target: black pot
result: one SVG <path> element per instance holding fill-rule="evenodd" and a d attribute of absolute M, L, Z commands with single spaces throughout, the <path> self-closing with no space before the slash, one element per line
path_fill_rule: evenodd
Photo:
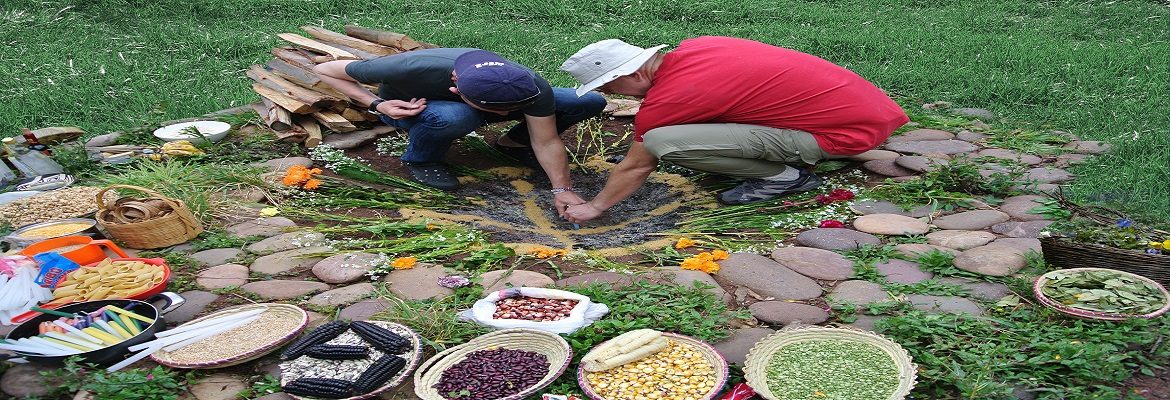
<path fill-rule="evenodd" d="M 154 323 L 143 329 L 141 333 L 125 341 L 101 349 L 75 354 L 83 359 L 83 363 L 92 363 L 104 366 L 108 366 L 123 360 L 131 353 L 127 348 L 155 339 L 155 333 L 167 329 L 163 315 L 177 308 L 186 301 L 174 292 L 165 292 L 144 301 L 132 300 L 102 300 L 77 303 L 57 308 L 56 311 L 68 313 L 85 312 L 93 312 L 107 305 L 112 305 L 125 309 L 132 308 L 132 312 L 154 320 Z M 18 339 L 38 335 L 38 325 L 42 322 L 53 321 L 61 317 L 47 314 L 41 314 L 36 317 L 22 323 L 7 335 L 6 339 Z M 46 356 L 21 354 L 31 362 L 60 365 L 70 356 Z M 151 303 L 162 302 L 161 310 Z"/>

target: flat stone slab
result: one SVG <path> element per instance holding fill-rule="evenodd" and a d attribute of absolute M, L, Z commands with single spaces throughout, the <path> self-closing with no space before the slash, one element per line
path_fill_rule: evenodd
<path fill-rule="evenodd" d="M 866 244 L 875 245 L 881 245 L 881 240 L 875 236 L 866 233 L 844 228 L 816 228 L 800 233 L 795 239 L 796 243 L 802 246 L 828 250 L 847 250 L 856 249 Z"/>
<path fill-rule="evenodd" d="M 887 292 L 879 284 L 862 280 L 851 280 L 838 283 L 826 297 L 832 304 L 854 304 L 862 307 L 868 304 L 878 302 L 883 302 L 892 300 Z"/>
<path fill-rule="evenodd" d="M 1073 179 L 1073 175 L 1063 169 L 1038 167 L 1026 171 L 1021 179 L 1025 181 L 1034 181 L 1040 183 L 1061 183 L 1069 181 Z"/>
<path fill-rule="evenodd" d="M 368 297 L 375 289 L 374 284 L 367 282 L 352 285 L 334 289 L 315 295 L 309 299 L 309 303 L 321 306 L 338 306 L 353 303 L 364 297 Z"/>
<path fill-rule="evenodd" d="M 966 278 L 952 277 L 945 277 L 937 279 L 939 282 L 948 284 L 957 285 L 965 289 L 972 297 L 986 301 L 997 301 L 1008 295 L 1013 294 L 1012 290 L 1005 285 L 1000 283 L 990 282 Z"/>
<path fill-rule="evenodd" d="M 929 244 L 939 246 L 960 250 L 964 250 L 985 245 L 996 239 L 996 235 L 985 231 L 957 230 L 940 230 L 926 235 Z"/>
<path fill-rule="evenodd" d="M 250 245 L 246 248 L 249 252 L 260 255 L 266 255 L 278 252 L 297 249 L 305 247 L 322 246 L 326 245 L 326 239 L 324 235 L 319 233 L 307 231 L 297 231 L 280 234 L 276 236 L 270 237 Z"/>
<path fill-rule="evenodd" d="M 1097 141 L 1073 141 L 1061 146 L 1065 149 L 1068 149 L 1075 152 L 1085 154 L 1101 154 L 1107 152 L 1111 149 L 1111 145 L 1109 143 Z"/>
<path fill-rule="evenodd" d="M 899 153 L 887 150 L 874 149 L 855 155 L 849 157 L 850 159 L 860 161 L 866 161 L 890 159 L 894 159 L 901 156 Z"/>
<path fill-rule="evenodd" d="M 1004 199 L 1003 203 L 998 206 L 999 210 L 1009 215 L 1013 220 L 1022 221 L 1044 220 L 1050 219 L 1047 215 L 1031 213 L 1031 210 L 1042 205 L 1039 201 L 1047 199 L 1047 196 L 1031 195 L 1022 195 L 1020 196 L 1015 196 Z"/>
<path fill-rule="evenodd" d="M 309 158 L 305 157 L 287 157 L 283 158 L 274 159 L 263 162 L 263 165 L 267 166 L 272 172 L 281 172 L 285 171 L 290 167 L 300 165 L 298 166 L 310 167 L 313 165 L 313 161 Z"/>
<path fill-rule="evenodd" d="M 228 287 L 237 287 L 246 284 L 249 276 L 249 267 L 238 264 L 221 264 L 198 273 L 196 283 L 202 287 L 208 289 L 216 289 Z"/>
<path fill-rule="evenodd" d="M 988 246 L 1008 247 L 1014 249 L 1022 255 L 1029 252 L 1033 252 L 1042 253 L 1041 243 L 1038 239 L 1030 238 L 1000 238 L 988 244 Z"/>
<path fill-rule="evenodd" d="M 955 267 L 966 271 L 993 276 L 1007 276 L 1015 273 L 1026 266 L 1026 260 L 1017 249 L 1009 246 L 998 246 L 986 245 L 964 251 L 954 258 Z"/>
<path fill-rule="evenodd" d="M 721 269 L 716 276 L 717 280 L 748 288 L 761 296 L 770 297 L 776 300 L 805 300 L 819 297 L 822 293 L 822 289 L 815 281 L 788 268 L 769 258 L 754 254 L 746 253 L 733 253 L 726 259 L 720 262 Z"/>
<path fill-rule="evenodd" d="M 915 218 L 923 217 L 929 215 L 933 212 L 933 208 L 928 205 L 917 206 L 908 211 L 897 205 L 888 201 L 868 200 L 856 201 L 850 205 L 850 209 L 854 212 L 861 215 L 878 214 L 892 214 L 908 216 Z"/>
<path fill-rule="evenodd" d="M 380 299 L 368 299 L 353 304 L 342 309 L 338 314 L 339 319 L 355 321 L 362 320 L 366 320 L 375 315 L 383 312 L 391 308 L 391 304 L 384 300 Z"/>
<path fill-rule="evenodd" d="M 885 145 L 885 149 L 902 153 L 922 154 L 931 153 L 938 153 L 950 155 L 967 153 L 979 150 L 978 146 L 965 141 L 957 140 L 927 140 L 925 141 L 910 141 L 889 143 Z"/>
<path fill-rule="evenodd" d="M 1081 164 L 1086 162 L 1093 157 L 1092 155 L 1075 153 L 1065 153 L 1057 156 L 1053 165 L 1061 168 L 1073 165 Z"/>
<path fill-rule="evenodd" d="M 782 301 L 762 301 L 752 304 L 748 309 L 757 320 L 770 324 L 785 326 L 793 323 L 814 324 L 819 324 L 828 320 L 829 316 L 828 312 L 818 307 L 805 304 Z"/>
<path fill-rule="evenodd" d="M 903 156 L 895 159 L 895 164 L 906 169 L 920 173 L 929 171 L 937 168 L 941 166 L 945 166 L 949 165 L 949 161 L 944 159 L 921 156 Z"/>
<path fill-rule="evenodd" d="M 994 210 L 973 210 L 944 216 L 933 220 L 934 225 L 941 229 L 948 230 L 980 230 L 988 228 L 995 224 L 1008 221 L 1010 218 L 1009 214 Z"/>
<path fill-rule="evenodd" d="M 439 278 L 450 275 L 443 266 L 438 265 L 418 263 L 414 268 L 393 271 L 384 278 L 386 282 L 390 283 L 389 289 L 392 294 L 399 298 L 409 300 L 420 300 L 446 297 L 454 294 L 454 290 L 437 285 Z M 491 283 L 485 279 L 484 284 Z"/>
<path fill-rule="evenodd" d="M 255 273 L 271 275 L 275 275 L 299 271 L 313 267 L 316 263 L 324 259 L 324 257 L 310 257 L 307 255 L 332 251 L 332 249 L 327 247 L 318 246 L 295 249 L 276 253 L 259 257 L 250 265 L 250 270 Z"/>
<path fill-rule="evenodd" d="M 585 285 L 599 283 L 608 285 L 613 288 L 621 288 L 631 285 L 635 279 L 633 276 L 615 272 L 607 271 L 600 271 L 561 279 L 556 281 L 555 285 L 559 287 L 563 287 Z"/>
<path fill-rule="evenodd" d="M 932 272 L 924 271 L 919 268 L 919 264 L 915 262 L 897 259 L 890 259 L 889 261 L 881 263 L 875 263 L 874 266 L 880 274 L 886 278 L 889 282 L 907 284 L 912 284 L 931 279 L 934 275 Z"/>
<path fill-rule="evenodd" d="M 186 301 L 179 307 L 165 315 L 165 319 L 168 324 L 179 324 L 189 321 L 202 314 L 210 304 L 219 298 L 219 295 L 205 291 L 187 291 L 180 294 Z"/>
<path fill-rule="evenodd" d="M 387 133 L 392 132 L 394 128 L 387 126 L 380 126 L 374 129 L 364 130 L 345 133 L 332 133 L 325 137 L 323 143 L 338 149 L 350 149 L 358 147 L 376 139 L 381 135 Z"/>
<path fill-rule="evenodd" d="M 899 135 L 891 136 L 887 139 L 887 143 L 909 142 L 916 141 L 922 141 L 945 140 L 955 139 L 955 134 L 945 131 L 934 129 L 915 129 Z"/>
<path fill-rule="evenodd" d="M 46 384 L 45 379 L 40 373 L 58 369 L 51 366 L 35 364 L 16 364 L 4 372 L 2 378 L 0 378 L 0 391 L 10 396 L 15 399 L 20 399 L 28 397 L 39 397 L 48 395 L 52 388 Z"/>
<path fill-rule="evenodd" d="M 984 157 L 989 157 L 998 159 L 1014 161 L 1026 165 L 1036 165 L 1043 162 L 1043 158 L 1033 155 L 1020 153 L 1012 150 L 995 148 L 990 148 L 979 151 L 975 154 L 975 158 Z"/>
<path fill-rule="evenodd" d="M 325 282 L 334 284 L 347 283 L 367 278 L 367 273 L 372 269 L 392 262 L 385 255 L 360 252 L 350 252 L 330 256 L 315 263 L 312 267 L 312 273 L 318 278 Z"/>
<path fill-rule="evenodd" d="M 876 327 L 877 322 L 884 318 L 883 316 L 863 315 L 855 315 L 855 321 L 850 323 L 844 324 L 846 326 L 866 331 L 877 332 Z"/>
<path fill-rule="evenodd" d="M 988 110 L 980 108 L 955 108 L 950 110 L 954 114 L 967 117 L 974 118 L 985 121 L 992 121 L 996 119 L 996 115 L 992 112 Z"/>
<path fill-rule="evenodd" d="M 197 252 L 188 256 L 202 266 L 213 266 L 225 264 L 245 253 L 243 250 L 236 248 L 220 248 L 216 249 L 210 249 Z"/>
<path fill-rule="evenodd" d="M 843 280 L 848 279 L 853 275 L 854 269 L 853 263 L 840 254 L 827 250 L 808 247 L 779 247 L 772 252 L 772 258 L 781 265 L 811 278 L 825 280 Z"/>
<path fill-rule="evenodd" d="M 248 283 L 240 288 L 246 292 L 254 294 L 268 300 L 280 300 L 293 299 L 317 292 L 324 291 L 329 289 L 329 285 L 322 282 L 295 280 L 269 280 Z"/>
<path fill-rule="evenodd" d="M 958 255 L 959 251 L 954 249 L 927 244 L 918 244 L 901 244 L 895 245 L 895 251 L 906 256 L 915 258 L 933 251 L 940 251 L 945 253 L 949 253 L 953 255 Z"/>
<path fill-rule="evenodd" d="M 513 270 L 509 275 L 507 270 L 498 270 L 494 271 L 490 271 L 481 275 L 482 283 L 485 287 L 483 291 L 484 295 L 511 287 L 515 288 L 524 287 L 545 287 L 554 285 L 555 281 L 551 278 L 543 274 L 537 272 L 522 270 Z"/>
<path fill-rule="evenodd" d="M 296 223 L 288 218 L 282 217 L 263 217 L 253 220 L 243 222 L 229 226 L 225 229 L 228 233 L 238 237 L 248 237 L 252 236 L 269 237 L 278 235 L 288 228 L 295 227 Z"/>
<path fill-rule="evenodd" d="M 873 234 L 890 235 L 920 235 L 929 232 L 929 226 L 924 222 L 917 219 L 906 216 L 894 214 L 871 214 L 861 216 L 855 219 L 853 223 L 854 228 L 860 231 Z"/>
<path fill-rule="evenodd" d="M 983 310 L 975 302 L 963 297 L 951 296 L 915 295 L 908 295 L 907 299 L 911 304 L 913 308 L 929 313 L 964 313 L 976 316 L 982 315 Z"/>
<path fill-rule="evenodd" d="M 199 380 L 199 382 L 189 387 L 189 392 L 199 400 L 233 400 L 237 399 L 237 394 L 242 391 L 249 388 L 246 378 L 223 373 L 217 373 Z"/>
<path fill-rule="evenodd" d="M 710 288 L 705 289 L 710 293 L 717 298 L 721 299 L 726 303 L 730 305 L 735 303 L 735 297 L 723 289 L 715 278 L 708 274 L 700 271 L 690 270 L 683 270 L 679 268 L 669 267 L 661 267 L 651 273 L 650 278 L 655 281 L 665 284 L 671 284 L 687 288 L 694 287 L 696 281 Z"/>
<path fill-rule="evenodd" d="M 963 130 L 956 134 L 957 139 L 973 143 L 978 142 L 982 142 L 989 136 L 982 133 L 974 132 L 967 130 Z"/>
<path fill-rule="evenodd" d="M 1023 222 L 1011 221 L 998 224 L 992 226 L 990 230 L 994 233 L 1014 238 L 1038 238 L 1040 233 L 1055 221 L 1041 220 L 1036 221 L 1029 221 Z"/>
<path fill-rule="evenodd" d="M 914 171 L 897 165 L 895 159 L 880 159 L 863 162 L 862 166 L 867 170 L 874 173 L 890 177 L 897 177 L 912 176 L 918 173 Z"/>
<path fill-rule="evenodd" d="M 748 351 L 760 340 L 774 333 L 774 330 L 766 328 L 739 328 L 732 333 L 729 337 L 713 345 L 716 351 L 726 359 L 729 363 L 742 365 L 746 358 Z"/>

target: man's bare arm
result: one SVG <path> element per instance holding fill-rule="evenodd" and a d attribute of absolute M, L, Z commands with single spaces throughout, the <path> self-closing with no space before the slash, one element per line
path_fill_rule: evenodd
<path fill-rule="evenodd" d="M 607 209 L 627 198 L 640 188 L 647 178 L 656 168 L 659 160 L 652 154 L 647 151 L 641 142 L 633 142 L 625 158 L 612 171 L 603 190 L 589 202 L 581 205 L 569 207 L 566 213 L 568 219 L 573 222 L 579 223 L 595 218 Z"/>

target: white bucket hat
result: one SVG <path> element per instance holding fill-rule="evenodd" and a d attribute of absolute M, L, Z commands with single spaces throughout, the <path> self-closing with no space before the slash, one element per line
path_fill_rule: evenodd
<path fill-rule="evenodd" d="M 667 45 L 661 45 L 645 49 L 629 44 L 617 39 L 607 39 L 589 45 L 578 51 L 561 65 L 560 69 L 568 73 L 582 84 L 576 89 L 576 95 L 581 96 L 615 79 L 635 72 L 660 49 Z"/>

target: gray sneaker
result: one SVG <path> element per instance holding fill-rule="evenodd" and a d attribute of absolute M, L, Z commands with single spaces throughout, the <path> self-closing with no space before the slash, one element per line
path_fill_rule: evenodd
<path fill-rule="evenodd" d="M 788 194 L 808 191 L 817 188 L 823 183 L 822 179 L 802 168 L 797 179 L 786 181 L 779 181 L 759 179 L 747 179 L 739 185 L 718 195 L 717 200 L 721 203 L 730 205 L 745 204 L 770 200 Z"/>

